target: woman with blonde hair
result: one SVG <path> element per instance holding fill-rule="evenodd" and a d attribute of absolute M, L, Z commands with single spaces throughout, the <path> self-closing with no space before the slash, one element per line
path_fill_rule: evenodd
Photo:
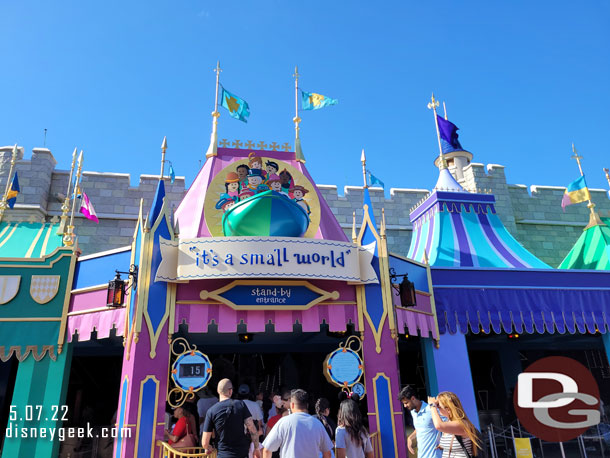
<path fill-rule="evenodd" d="M 435 428 L 442 433 L 439 446 L 442 451 L 442 458 L 471 458 L 479 455 L 479 451 L 483 447 L 476 428 L 468 418 L 457 395 L 451 392 L 444 391 L 438 394 L 436 398 L 432 397 L 428 397 L 428 403 L 432 408 L 431 410 L 432 418 Z M 447 417 L 448 421 L 442 421 L 441 416 Z"/>

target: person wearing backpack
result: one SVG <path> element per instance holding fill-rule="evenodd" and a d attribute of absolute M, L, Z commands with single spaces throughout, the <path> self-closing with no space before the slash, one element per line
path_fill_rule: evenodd
<path fill-rule="evenodd" d="M 477 430 L 473 424 L 468 418 L 457 395 L 451 392 L 440 392 L 437 397 L 428 397 L 428 403 L 432 408 L 432 418 L 435 428 L 442 433 L 439 446 L 442 451 L 442 458 L 470 458 L 474 457 L 483 458 L 485 454 L 484 447 Z M 442 421 L 441 416 L 446 417 L 447 421 Z"/>
<path fill-rule="evenodd" d="M 218 384 L 219 402 L 210 407 L 206 414 L 203 430 L 202 445 L 207 453 L 212 453 L 210 441 L 214 430 L 218 441 L 218 451 L 217 458 L 248 458 L 251 440 L 254 444 L 254 457 L 260 458 L 258 430 L 254 424 L 250 411 L 243 401 L 231 399 L 233 388 L 230 379 L 223 379 Z M 249 437 L 245 434 L 245 430 L 249 432 Z"/>

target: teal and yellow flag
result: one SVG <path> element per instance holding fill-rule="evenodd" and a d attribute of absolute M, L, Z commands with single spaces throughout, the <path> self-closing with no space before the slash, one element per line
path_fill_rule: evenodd
<path fill-rule="evenodd" d="M 302 110 L 314 110 L 322 108 L 327 106 L 334 105 L 338 104 L 338 100 L 330 98 L 320 94 L 306 92 L 301 90 L 302 96 Z"/>
<path fill-rule="evenodd" d="M 230 116 L 241 121 L 246 122 L 250 114 L 249 107 L 248 103 L 243 99 L 233 94 L 226 90 L 221 85 L 221 106 L 225 108 L 230 112 Z"/>
<path fill-rule="evenodd" d="M 20 189 L 17 172 L 15 172 L 15 174 L 11 184 L 11 186 L 7 194 L 7 202 L 9 206 L 9 208 L 13 208 L 16 202 L 17 195 L 19 194 L 20 190 Z"/>
<path fill-rule="evenodd" d="M 563 196 L 561 204 L 563 210 L 568 205 L 587 201 L 591 199 L 591 198 L 585 179 L 584 175 L 576 180 L 569 184 Z"/>

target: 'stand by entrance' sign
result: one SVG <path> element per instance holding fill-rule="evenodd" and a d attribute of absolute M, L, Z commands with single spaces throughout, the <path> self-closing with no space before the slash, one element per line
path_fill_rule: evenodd
<path fill-rule="evenodd" d="M 160 243 L 162 255 L 162 261 L 157 271 L 155 280 L 168 282 L 212 278 L 286 278 L 338 280 L 362 283 L 377 283 L 378 279 L 371 263 L 375 243 L 362 247 L 346 242 L 298 238 L 256 237 L 232 237 L 228 238 L 203 238 L 189 239 L 172 242 L 161 238 Z"/>

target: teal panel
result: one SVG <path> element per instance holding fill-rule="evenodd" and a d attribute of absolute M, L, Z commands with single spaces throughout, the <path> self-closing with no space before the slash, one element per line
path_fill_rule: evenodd
<path fill-rule="evenodd" d="M 60 326 L 60 321 L 52 322 L 0 322 L 0 346 L 4 346 L 6 353 L 11 346 L 24 346 L 35 345 L 39 346 L 46 345 L 57 345 Z"/>
<path fill-rule="evenodd" d="M 62 425 L 60 420 L 61 410 L 57 420 L 53 420 L 53 416 L 58 413 L 57 407 L 65 403 L 72 353 L 71 346 L 67 345 L 62 354 L 58 356 L 56 361 L 51 360 L 48 356 L 38 362 L 31 358 L 19 363 L 13 396 L 11 405 L 16 406 L 17 416 L 17 421 L 9 424 L 11 434 L 6 435 L 2 458 L 49 458 L 56 457 L 59 451 L 59 442 L 56 437 L 51 441 L 50 431 Z M 36 431 L 37 437 L 31 437 L 32 431 Z M 17 427 L 18 437 L 13 437 Z M 28 437 L 22 437 L 24 429 Z M 33 406 L 30 410 L 27 406 Z"/>

